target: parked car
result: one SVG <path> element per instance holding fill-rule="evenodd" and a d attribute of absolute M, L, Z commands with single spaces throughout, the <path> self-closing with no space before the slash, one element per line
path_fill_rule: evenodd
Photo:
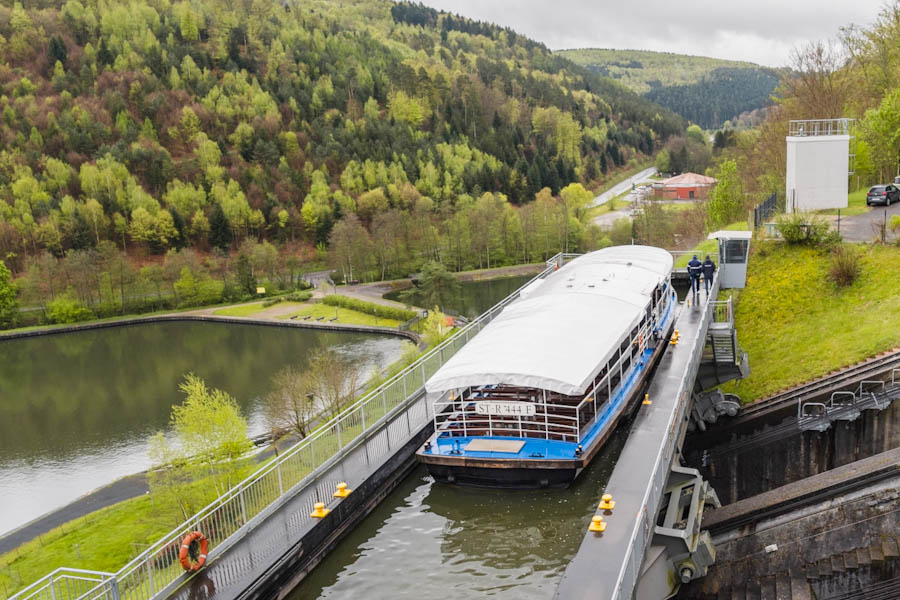
<path fill-rule="evenodd" d="M 875 204 L 882 204 L 889 206 L 894 202 L 900 201 L 900 188 L 891 184 L 885 185 L 877 185 L 870 188 L 867 194 L 866 202 L 867 206 L 871 206 Z"/>

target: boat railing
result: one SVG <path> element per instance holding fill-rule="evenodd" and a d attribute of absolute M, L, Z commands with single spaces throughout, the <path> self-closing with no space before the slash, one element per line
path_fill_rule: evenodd
<path fill-rule="evenodd" d="M 442 416 L 436 424 L 436 431 L 449 437 L 509 436 L 526 438 L 555 439 L 577 443 L 579 439 L 579 419 L 578 408 L 572 405 L 523 401 L 481 400 L 475 397 L 465 396 L 446 403 Z M 523 407 L 522 414 L 486 414 L 477 411 L 479 402 L 511 406 L 527 405 L 527 409 Z"/>

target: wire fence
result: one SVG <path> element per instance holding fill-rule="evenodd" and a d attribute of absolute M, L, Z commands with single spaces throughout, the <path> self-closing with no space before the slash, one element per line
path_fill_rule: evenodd
<path fill-rule="evenodd" d="M 522 289 L 559 268 L 570 255 L 559 254 L 548 260 L 544 270 L 506 298 L 384 383 L 344 409 L 278 458 L 265 465 L 150 546 L 116 573 L 108 573 L 65 568 L 58 569 L 12 596 L 9 600 L 80 600 L 109 599 L 148 600 L 172 591 L 184 582 L 186 575 L 179 559 L 182 539 L 191 531 L 201 531 L 210 543 L 209 561 L 215 558 L 309 484 L 316 483 L 319 475 L 365 441 L 367 433 L 383 427 L 400 411 L 410 406 L 422 396 L 426 381 L 449 359 L 510 303 L 517 299 Z M 392 443 L 389 426 L 386 441 L 388 451 Z M 423 426 L 431 419 L 423 415 Z M 313 520 L 307 513 L 302 518 Z"/>

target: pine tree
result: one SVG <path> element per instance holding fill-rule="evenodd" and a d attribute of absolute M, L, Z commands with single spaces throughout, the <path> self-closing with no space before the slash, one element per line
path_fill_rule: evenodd
<path fill-rule="evenodd" d="M 213 209 L 209 219 L 210 229 L 209 239 L 211 244 L 215 247 L 225 250 L 229 250 L 232 240 L 232 233 L 224 213 L 220 205 L 216 204 Z"/>

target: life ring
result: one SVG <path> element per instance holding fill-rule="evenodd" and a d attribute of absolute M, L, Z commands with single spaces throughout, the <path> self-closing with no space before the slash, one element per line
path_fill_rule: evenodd
<path fill-rule="evenodd" d="M 186 571 L 191 572 L 196 571 L 203 567 L 207 559 L 208 541 L 204 535 L 199 531 L 192 531 L 183 538 L 179 554 L 179 559 L 182 566 Z M 194 543 L 199 544 L 199 554 L 195 559 L 192 555 L 191 548 Z"/>

